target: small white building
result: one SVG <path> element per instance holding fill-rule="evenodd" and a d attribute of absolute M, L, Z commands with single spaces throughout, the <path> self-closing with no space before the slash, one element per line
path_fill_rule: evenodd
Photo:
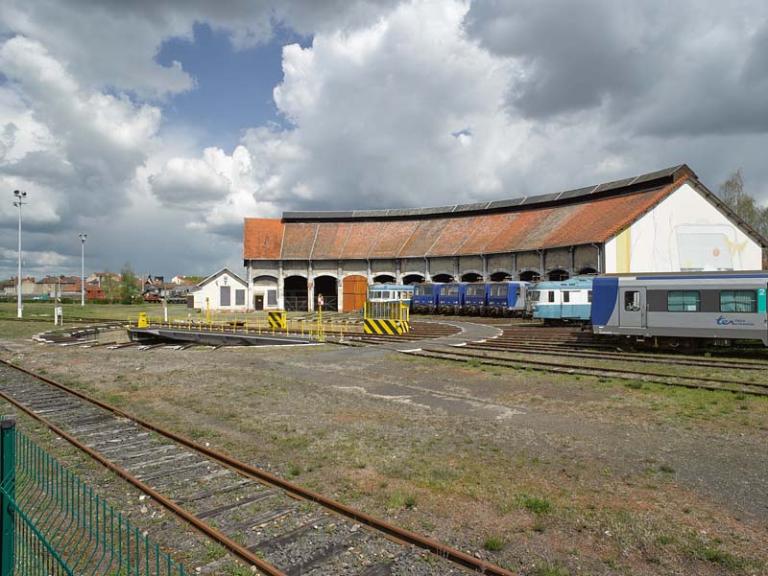
<path fill-rule="evenodd" d="M 227 268 L 224 268 L 200 282 L 193 294 L 193 308 L 201 310 L 209 309 L 219 311 L 245 312 L 247 303 L 246 298 L 247 282 Z"/>

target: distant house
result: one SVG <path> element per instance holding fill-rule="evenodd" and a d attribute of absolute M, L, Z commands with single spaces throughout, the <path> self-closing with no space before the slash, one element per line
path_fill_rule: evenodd
<path fill-rule="evenodd" d="M 183 286 L 196 286 L 203 278 L 199 276 L 192 276 L 178 275 L 171 278 L 171 283 L 176 285 Z"/>
<path fill-rule="evenodd" d="M 86 301 L 101 301 L 107 299 L 103 288 L 99 286 L 94 284 L 90 284 L 86 283 Z"/>
<path fill-rule="evenodd" d="M 108 282 L 119 283 L 121 279 L 121 275 L 116 273 L 108 272 L 95 272 L 86 278 L 86 282 L 89 284 L 93 284 L 102 287 Z"/>
<path fill-rule="evenodd" d="M 37 294 L 37 286 L 34 277 L 22 277 L 22 288 L 21 290 L 22 296 L 32 296 Z M 3 283 L 2 292 L 4 296 L 11 296 L 15 297 L 17 294 L 17 289 L 18 281 L 17 277 L 12 277 L 11 279 Z"/>
<path fill-rule="evenodd" d="M 192 294 L 192 306 L 196 309 L 204 310 L 209 309 L 223 311 L 246 311 L 246 300 L 247 282 L 227 268 L 223 268 L 199 283 L 196 289 Z"/>
<path fill-rule="evenodd" d="M 50 298 L 54 298 L 58 297 L 65 298 L 80 298 L 81 280 L 78 276 L 50 275 L 42 278 L 35 283 L 34 294 L 38 296 L 44 296 Z"/>

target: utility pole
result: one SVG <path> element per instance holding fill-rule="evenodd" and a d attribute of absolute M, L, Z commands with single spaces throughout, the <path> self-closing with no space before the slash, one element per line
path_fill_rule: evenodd
<path fill-rule="evenodd" d="M 21 237 L 22 213 L 21 208 L 27 195 L 25 191 L 14 190 L 14 195 L 16 199 L 13 203 L 14 206 L 18 208 L 18 261 L 17 294 L 17 318 L 22 318 L 23 314 L 22 295 L 22 248 Z"/>
<path fill-rule="evenodd" d="M 84 262 L 84 248 L 87 237 L 87 234 L 83 233 L 79 233 L 79 237 L 81 241 L 81 307 L 84 307 L 85 303 L 85 285 Z"/>

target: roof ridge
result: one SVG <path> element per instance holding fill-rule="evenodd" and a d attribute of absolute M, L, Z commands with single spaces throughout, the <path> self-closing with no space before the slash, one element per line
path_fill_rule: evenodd
<path fill-rule="evenodd" d="M 394 208 L 344 211 L 287 211 L 282 214 L 282 221 L 304 221 L 321 220 L 330 221 L 374 219 L 379 220 L 436 217 L 455 214 L 467 215 L 492 211 L 510 211 L 563 203 L 576 203 L 588 200 L 596 194 L 612 196 L 657 188 L 668 185 L 682 176 L 691 178 L 698 181 L 696 174 L 684 163 L 675 166 L 622 179 L 605 182 L 589 186 L 552 193 L 473 203 L 415 208 Z"/>

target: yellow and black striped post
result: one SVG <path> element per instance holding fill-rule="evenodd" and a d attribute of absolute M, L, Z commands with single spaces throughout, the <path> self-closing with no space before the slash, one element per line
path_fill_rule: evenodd
<path fill-rule="evenodd" d="M 364 334 L 391 335 L 401 335 L 410 331 L 410 323 L 409 310 L 408 306 L 398 302 L 367 302 L 364 311 Z"/>
<path fill-rule="evenodd" d="M 287 315 L 285 311 L 269 311 L 267 315 L 268 322 L 271 329 L 287 330 Z"/>
<path fill-rule="evenodd" d="M 391 335 L 399 335 L 403 334 L 403 329 L 400 320 L 370 318 L 364 318 L 364 334 Z"/>

